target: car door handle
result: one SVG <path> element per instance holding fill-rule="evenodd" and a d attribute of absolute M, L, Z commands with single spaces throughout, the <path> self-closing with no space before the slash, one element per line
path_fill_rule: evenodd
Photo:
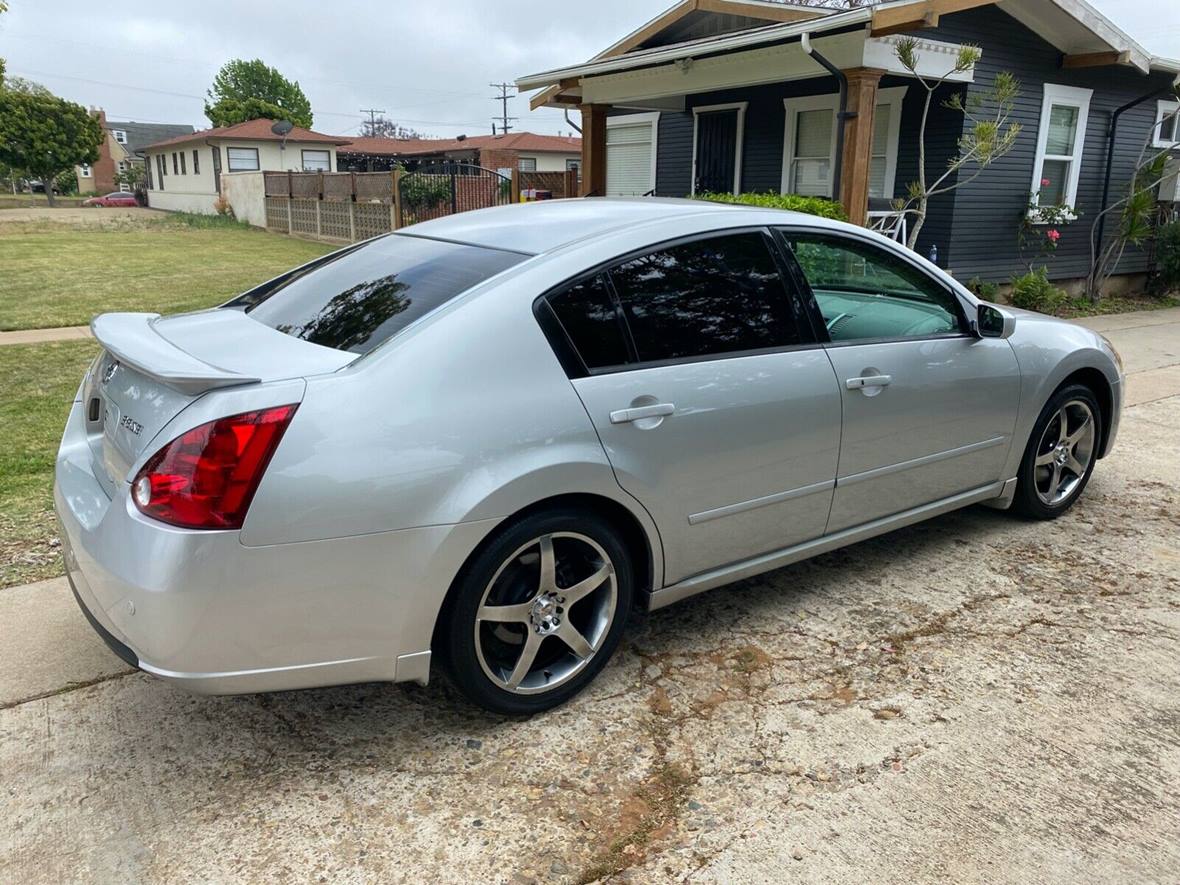
<path fill-rule="evenodd" d="M 609 416 L 611 424 L 623 424 L 647 418 L 664 417 L 673 415 L 675 411 L 675 405 L 671 403 L 658 403 L 649 405 L 634 407 L 612 411 Z"/>
<path fill-rule="evenodd" d="M 860 376 L 846 380 L 846 388 L 850 390 L 855 390 L 874 387 L 885 387 L 891 384 L 892 379 L 891 375 L 884 375 Z"/>

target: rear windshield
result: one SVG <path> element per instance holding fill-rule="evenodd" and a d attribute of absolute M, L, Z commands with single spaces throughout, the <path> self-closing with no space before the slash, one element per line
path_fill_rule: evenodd
<path fill-rule="evenodd" d="M 528 256 L 518 253 L 402 235 L 390 235 L 342 252 L 321 265 L 294 276 L 268 291 L 253 290 L 228 303 L 225 307 L 244 309 L 252 318 L 289 335 L 331 348 L 365 354 L 422 316 Z"/>

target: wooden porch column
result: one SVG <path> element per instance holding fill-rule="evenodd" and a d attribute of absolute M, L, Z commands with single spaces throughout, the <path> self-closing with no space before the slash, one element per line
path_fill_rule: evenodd
<path fill-rule="evenodd" d="M 582 121 L 582 155 L 580 196 L 606 196 L 606 135 L 607 105 L 581 105 Z"/>
<path fill-rule="evenodd" d="M 848 81 L 847 112 L 857 115 L 845 122 L 840 200 L 851 222 L 863 225 L 867 219 L 869 186 L 875 107 L 879 82 L 885 72 L 879 69 L 857 68 L 844 71 Z"/>

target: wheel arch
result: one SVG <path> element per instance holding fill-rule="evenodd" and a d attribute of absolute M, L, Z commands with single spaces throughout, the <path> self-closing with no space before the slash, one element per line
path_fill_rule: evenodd
<path fill-rule="evenodd" d="M 620 501 L 598 493 L 582 492 L 566 492 L 540 499 L 525 506 L 508 515 L 471 550 L 454 576 L 436 616 L 432 636 L 431 647 L 438 648 L 438 633 L 459 584 L 471 563 L 511 525 L 534 514 L 556 509 L 573 508 L 595 513 L 606 519 L 619 530 L 636 570 L 636 591 L 633 598 L 634 607 L 646 612 L 651 593 L 662 576 L 662 550 L 654 524 L 647 525 L 639 515 Z"/>
<path fill-rule="evenodd" d="M 1114 395 L 1111 383 L 1104 372 L 1096 367 L 1087 366 L 1076 369 L 1066 376 L 1054 389 L 1050 398 L 1063 388 L 1072 384 L 1080 384 L 1088 388 L 1094 393 L 1101 411 L 1101 436 L 1099 441 L 1098 454 L 1099 460 L 1106 455 L 1110 436 L 1114 406 Z"/>

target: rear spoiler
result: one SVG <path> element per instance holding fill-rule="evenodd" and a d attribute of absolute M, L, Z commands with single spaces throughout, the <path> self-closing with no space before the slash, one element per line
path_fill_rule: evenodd
<path fill-rule="evenodd" d="M 154 325 L 161 315 L 154 313 L 108 313 L 96 317 L 91 323 L 91 331 L 100 344 L 121 362 L 180 392 L 194 395 L 212 389 L 260 382 L 260 378 L 223 369 L 200 360 L 173 344 L 156 332 Z"/>

